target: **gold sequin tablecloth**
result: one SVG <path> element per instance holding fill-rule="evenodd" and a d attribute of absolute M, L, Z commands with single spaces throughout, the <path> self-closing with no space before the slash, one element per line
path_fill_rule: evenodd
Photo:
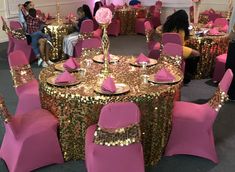
<path fill-rule="evenodd" d="M 59 22 L 55 20 L 54 20 L 47 22 L 47 26 L 46 33 L 49 33 L 51 37 L 51 41 L 54 47 L 50 55 L 50 60 L 54 61 L 56 62 L 64 59 L 63 46 L 63 38 L 67 35 L 73 31 L 73 27 L 71 23 L 64 21 Z"/>
<path fill-rule="evenodd" d="M 219 55 L 227 52 L 228 42 L 229 42 L 227 33 L 226 35 L 220 36 L 205 36 L 201 37 L 191 36 L 189 40 L 187 41 L 186 46 L 190 47 L 197 50 L 201 53 L 201 57 L 198 64 L 197 68 L 197 72 L 195 78 L 198 79 L 202 79 L 206 78 L 211 77 L 214 70 L 215 58 Z"/>
<path fill-rule="evenodd" d="M 59 121 L 59 138 L 61 145 L 63 154 L 66 161 L 73 160 L 84 159 L 85 153 L 85 134 L 86 130 L 89 126 L 98 122 L 99 114 L 102 106 L 110 102 L 126 102 L 131 101 L 137 103 L 141 111 L 141 121 L 142 143 L 144 148 L 145 164 L 150 165 L 156 164 L 160 160 L 169 136 L 171 128 L 171 115 L 175 93 L 179 89 L 181 82 L 174 85 L 156 85 L 148 83 L 143 84 L 140 76 L 143 72 L 141 68 L 131 66 L 127 63 L 127 59 L 132 57 L 121 57 L 120 61 L 115 65 L 111 65 L 112 75 L 118 83 L 124 83 L 130 85 L 130 92 L 121 95 L 111 96 L 104 96 L 94 92 L 93 89 L 96 84 L 100 83 L 99 74 L 103 66 L 102 64 L 93 62 L 90 67 L 86 69 L 85 77 L 78 73 L 75 75 L 83 81 L 79 85 L 68 87 L 58 87 L 47 84 L 47 78 L 56 74 L 58 74 L 53 65 L 42 70 L 39 77 L 40 83 L 40 93 L 42 105 L 43 108 L 47 109 L 57 116 Z M 158 64 L 158 65 L 148 68 L 146 72 L 151 75 L 167 64 Z M 182 78 L 182 72 L 171 65 L 167 65 L 169 70 Z M 84 57 L 83 60 L 82 64 L 84 64 Z"/>

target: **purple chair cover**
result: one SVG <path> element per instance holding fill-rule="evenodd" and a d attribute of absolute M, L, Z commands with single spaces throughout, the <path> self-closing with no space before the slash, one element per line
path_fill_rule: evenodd
<path fill-rule="evenodd" d="M 141 34 L 145 35 L 145 26 L 146 18 L 138 18 L 136 19 L 135 28 L 135 32 Z"/>
<path fill-rule="evenodd" d="M 110 146 L 112 147 L 98 145 L 93 142 L 94 133 L 96 129 L 96 125 L 92 125 L 87 129 L 86 138 L 85 148 L 86 164 L 88 172 L 111 172 L 109 171 L 116 172 L 144 172 L 144 165 L 143 152 L 141 143 L 134 143 L 127 146 Z M 135 124 L 140 122 L 140 112 L 137 106 L 133 103 L 111 103 L 104 106 L 101 111 L 99 120 L 98 125 L 102 128 L 110 128 L 114 129 L 117 128 L 126 127 L 131 124 Z"/>
<path fill-rule="evenodd" d="M 165 152 L 165 156 L 170 156 L 178 154 L 187 154 L 201 157 L 206 158 L 218 164 L 218 159 L 215 148 L 213 132 L 213 124 L 215 120 L 218 113 L 215 109 L 210 106 L 209 103 L 203 104 L 197 104 L 186 102 L 175 102 L 173 112 L 173 116 L 172 129 L 168 143 Z M 219 85 L 220 89 L 226 93 L 227 93 L 233 77 L 232 70 L 228 69 L 225 74 Z M 220 106 L 218 106 L 219 111 Z"/>
<path fill-rule="evenodd" d="M 120 24 L 120 20 L 116 19 L 112 19 L 112 21 L 108 27 L 107 30 L 107 34 L 109 35 L 118 36 L 120 33 L 121 28 Z"/>
<path fill-rule="evenodd" d="M 183 49 L 182 45 L 177 44 L 173 43 L 168 43 L 164 44 L 162 52 L 163 54 L 171 56 L 181 56 L 182 58 L 183 53 Z"/>
<path fill-rule="evenodd" d="M 15 21 L 13 20 L 9 22 L 10 29 L 15 30 L 19 29 L 23 29 L 22 26 L 19 21 Z"/>
<path fill-rule="evenodd" d="M 162 44 L 165 45 L 167 43 L 173 43 L 181 45 L 183 45 L 180 35 L 177 33 L 163 33 L 162 38 Z"/>
<path fill-rule="evenodd" d="M 5 129 L 6 129 L 0 151 L 0 156 L 5 162 L 10 172 L 25 172 L 34 170 L 41 167 L 49 165 L 49 164 L 62 163 L 64 162 L 57 136 L 57 128 L 58 122 L 56 118 L 52 114 L 45 110 L 41 109 L 38 109 L 27 113 L 19 115 L 12 116 L 9 123 L 5 123 Z"/>
<path fill-rule="evenodd" d="M 81 33 L 88 33 L 93 31 L 94 29 L 94 25 L 93 20 L 89 19 L 85 20 L 84 20 L 81 25 L 80 32 Z"/>

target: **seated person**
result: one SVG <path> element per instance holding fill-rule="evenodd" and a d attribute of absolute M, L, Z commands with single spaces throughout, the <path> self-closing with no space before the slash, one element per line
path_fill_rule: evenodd
<path fill-rule="evenodd" d="M 189 82 L 191 80 L 191 76 L 196 72 L 197 65 L 199 58 L 200 54 L 198 51 L 191 48 L 185 46 L 185 42 L 188 38 L 189 40 L 189 31 L 188 26 L 189 28 L 189 22 L 187 13 L 183 10 L 179 10 L 177 11 L 168 17 L 162 28 L 162 31 L 163 33 L 168 32 L 174 32 L 179 34 L 181 38 L 183 45 L 183 58 L 186 59 L 185 74 L 185 83 Z"/>
<path fill-rule="evenodd" d="M 93 15 L 94 17 L 97 11 L 100 7 L 103 7 L 103 5 L 101 1 L 97 1 L 95 4 L 93 11 Z"/>
<path fill-rule="evenodd" d="M 91 19 L 91 20 L 93 19 L 92 16 L 89 6 L 85 5 L 82 5 L 84 6 L 78 8 L 77 11 L 78 21 L 72 21 L 74 28 L 75 26 L 76 31 L 73 33 L 65 37 L 64 36 L 63 45 L 63 51 L 66 55 L 71 56 L 73 56 L 74 52 L 74 44 L 75 46 L 78 40 L 78 36 L 80 31 L 81 25 L 84 20 Z"/>
<path fill-rule="evenodd" d="M 142 3 L 141 2 L 137 0 L 131 0 L 129 3 L 130 6 L 138 5 Z"/>
<path fill-rule="evenodd" d="M 31 45 L 33 50 L 35 54 L 38 59 L 38 65 L 42 65 L 40 64 L 43 63 L 43 67 L 46 67 L 47 65 L 52 63 L 48 58 L 48 52 L 45 51 L 49 49 L 45 47 L 48 46 L 52 46 L 52 45 L 49 41 L 49 35 L 44 34 L 41 30 L 41 27 L 43 23 L 41 19 L 37 17 L 36 16 L 36 11 L 34 8 L 30 8 L 27 15 L 27 13 L 24 13 L 27 26 L 27 33 L 30 35 L 31 39 Z M 48 45 L 46 44 L 48 41 Z M 40 43 L 40 47 L 39 45 Z"/>
<path fill-rule="evenodd" d="M 23 4 L 19 4 L 18 7 L 19 5 L 19 20 L 22 25 L 24 30 L 27 31 L 27 24 L 25 19 L 25 15 L 27 15 L 29 10 L 29 9 L 34 8 L 34 3 L 31 1 L 27 1 Z M 24 13 L 23 11 L 24 9 Z"/>

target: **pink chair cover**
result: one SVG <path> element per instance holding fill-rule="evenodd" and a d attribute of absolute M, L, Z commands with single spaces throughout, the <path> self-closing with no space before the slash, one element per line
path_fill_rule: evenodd
<path fill-rule="evenodd" d="M 57 128 L 58 122 L 56 118 L 52 114 L 45 110 L 41 109 L 36 110 L 32 111 L 25 114 L 12 116 L 11 121 L 5 125 L 6 131 L 3 140 L 0 151 L 0 157 L 5 161 L 9 171 L 14 172 L 25 172 L 34 170 L 41 167 L 49 165 L 49 164 L 62 163 L 64 162 L 57 136 Z"/>
<path fill-rule="evenodd" d="M 81 25 L 80 32 L 81 33 L 88 33 L 93 31 L 94 29 L 94 25 L 93 20 L 89 19 L 85 20 L 84 20 Z"/>
<path fill-rule="evenodd" d="M 9 22 L 10 28 L 11 29 L 13 30 L 22 29 L 22 26 L 19 21 L 15 21 L 13 20 Z"/>
<path fill-rule="evenodd" d="M 216 118 L 218 112 L 211 108 L 208 103 L 204 104 L 197 104 L 185 102 L 175 102 L 173 112 L 173 116 L 172 129 L 168 143 L 165 152 L 165 156 L 170 156 L 178 154 L 188 154 L 197 156 L 209 159 L 218 164 L 218 159 L 215 148 L 213 132 L 213 124 Z M 227 92 L 233 77 L 233 73 L 229 68 L 226 72 L 221 82 L 220 81 L 219 87 L 225 92 Z"/>
<path fill-rule="evenodd" d="M 112 19 L 112 21 L 110 25 L 108 27 L 107 31 L 108 35 L 118 36 L 120 34 L 121 28 L 120 24 L 120 20 L 116 19 Z"/>
<path fill-rule="evenodd" d="M 224 54 L 217 56 L 215 62 L 215 68 L 213 74 L 213 81 L 218 82 L 221 80 L 225 72 L 225 65 L 227 57 L 227 54 Z"/>
<path fill-rule="evenodd" d="M 163 33 L 162 38 L 162 44 L 165 45 L 167 43 L 173 43 L 181 45 L 183 45 L 181 38 L 178 33 Z"/>
<path fill-rule="evenodd" d="M 97 125 L 93 125 L 87 129 L 86 138 L 85 148 L 86 164 L 88 172 L 111 172 L 109 171 L 116 172 L 144 172 L 144 165 L 143 152 L 142 147 L 140 143 L 134 143 L 127 146 L 112 146 L 110 147 L 98 145 L 93 143 L 93 139 L 95 130 Z M 140 112 L 137 106 L 133 103 L 110 103 L 102 108 L 98 124 L 102 128 L 113 128 L 113 129 L 117 128 L 126 127 L 131 124 L 135 124 L 140 122 Z"/>
<path fill-rule="evenodd" d="M 41 106 L 39 94 L 39 85 L 37 80 L 35 79 L 34 79 L 23 85 L 19 86 L 15 88 L 16 93 L 19 98 L 19 100 L 16 112 L 17 114 L 20 112 L 28 112 L 28 111 L 36 108 L 40 108 Z M 8 56 L 9 66 L 12 67 L 18 66 L 27 65 L 29 64 L 23 52 L 19 50 L 13 52 Z M 28 101 L 28 105 L 26 107 L 24 101 Z M 27 96 L 30 95 L 32 96 Z M 32 101 L 29 101 L 30 100 Z M 24 102 L 21 102 L 22 101 Z"/>
<path fill-rule="evenodd" d="M 173 56 L 177 56 L 175 55 L 180 56 L 182 57 L 183 53 L 183 49 L 182 45 L 177 44 L 173 43 L 166 43 L 163 47 L 162 53 L 166 55 Z"/>
<path fill-rule="evenodd" d="M 216 27 L 222 27 L 229 24 L 226 18 L 217 18 L 216 20 L 215 18 L 214 25 Z"/>

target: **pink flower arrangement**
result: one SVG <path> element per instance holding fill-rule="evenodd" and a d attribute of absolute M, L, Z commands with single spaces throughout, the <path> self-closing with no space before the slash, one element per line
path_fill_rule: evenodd
<path fill-rule="evenodd" d="M 200 2 L 200 0 L 192 0 L 192 2 L 196 3 Z"/>
<path fill-rule="evenodd" d="M 110 9 L 109 8 L 105 8 L 103 7 L 99 9 L 96 13 L 95 17 L 96 21 L 100 24 L 110 24 L 112 20 L 112 13 Z"/>

